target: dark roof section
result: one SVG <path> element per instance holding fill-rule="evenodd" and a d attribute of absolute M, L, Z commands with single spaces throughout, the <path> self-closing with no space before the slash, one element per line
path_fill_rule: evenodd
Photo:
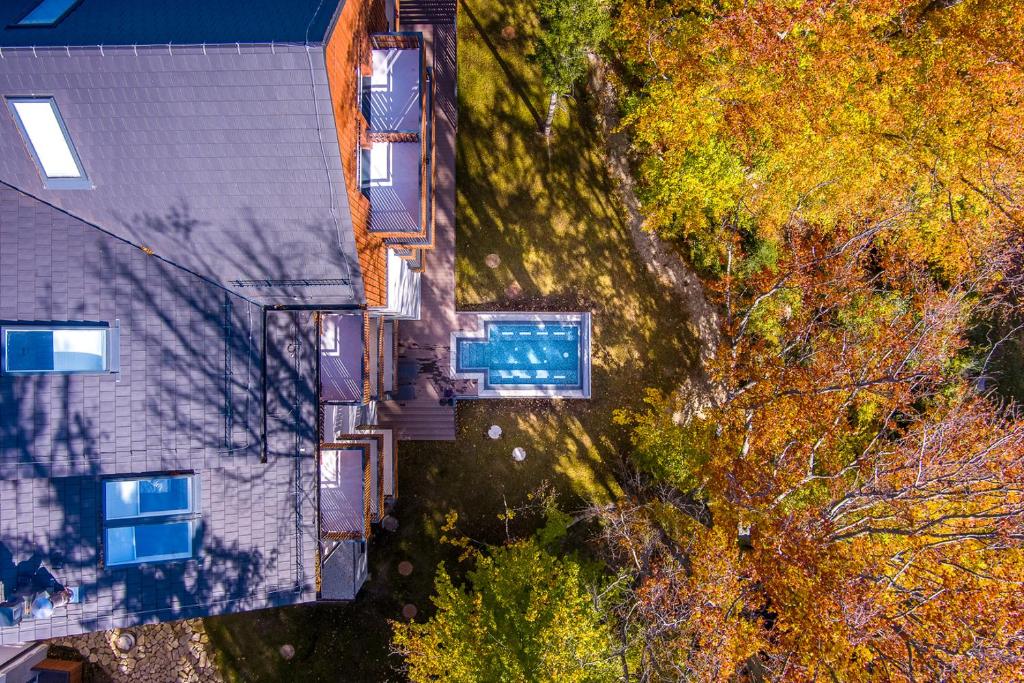
<path fill-rule="evenodd" d="M 53 27 L 14 27 L 15 23 L 38 4 L 39 0 L 8 0 L 0 4 L 0 46 L 50 46 L 178 44 L 253 43 L 322 41 L 338 4 L 335 0 L 84 0 Z"/>
<path fill-rule="evenodd" d="M 315 600 L 316 511 L 308 492 L 316 489 L 314 458 L 261 458 L 263 309 L 247 301 L 27 195 L 0 184 L 0 321 L 88 321 L 120 324 L 120 372 L 116 375 L 0 376 L 0 575 L 9 596 L 15 588 L 18 564 L 50 563 L 54 552 L 63 555 L 65 568 L 52 571 L 67 585 L 82 587 L 84 602 L 59 609 L 52 619 L 26 620 L 20 628 L 0 628 L 0 644 L 150 622 Z M 103 522 L 100 502 L 102 478 L 114 474 L 192 470 L 201 481 L 201 520 L 196 560 L 112 569 L 101 567 Z M 293 419 L 293 444 L 305 433 Z M 283 421 L 278 427 L 278 438 L 285 439 Z"/>
<path fill-rule="evenodd" d="M 317 440 L 317 314 L 312 311 L 289 311 L 267 310 L 266 315 L 266 454 L 269 459 L 314 459 Z"/>
<path fill-rule="evenodd" d="M 253 301 L 268 304 L 346 305 L 361 302 L 363 294 L 322 50 L 291 46 L 160 48 L 52 49 L 4 51 L 0 64 L 0 95 L 52 95 L 94 189 L 47 190 L 6 105 L 0 111 L 0 179 L 198 274 L 214 280 Z M 84 0 L 77 13 L 104 0 Z"/>

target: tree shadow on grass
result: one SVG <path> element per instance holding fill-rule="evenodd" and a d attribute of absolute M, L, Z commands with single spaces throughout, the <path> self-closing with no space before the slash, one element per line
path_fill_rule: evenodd
<path fill-rule="evenodd" d="M 639 407 L 646 387 L 673 390 L 695 366 L 698 349 L 681 306 L 650 276 L 636 252 L 603 161 L 603 147 L 586 92 L 570 102 L 558 118 L 549 153 L 536 139 L 530 108 L 492 81 L 525 83 L 537 82 L 537 75 L 521 54 L 530 37 L 525 29 L 510 46 L 496 45 L 506 5 L 474 6 L 468 30 L 481 33 L 483 44 L 473 41 L 459 45 L 466 86 L 460 88 L 460 134 L 458 140 L 457 256 L 459 309 L 467 310 L 587 310 L 593 313 L 593 397 L 590 401 L 532 402 L 484 402 L 460 407 L 459 457 L 477 448 L 490 452 L 488 443 L 474 443 L 465 430 L 475 430 L 500 417 L 515 416 L 523 436 L 538 450 L 549 446 L 575 454 L 558 465 L 569 471 L 573 466 L 590 471 L 594 494 L 606 496 L 617 489 L 613 475 L 620 453 L 626 451 L 627 432 L 611 423 L 614 408 Z M 498 268 L 485 267 L 485 257 L 493 252 L 501 258 Z M 508 288 L 514 282 L 522 292 L 513 296 Z M 528 22 L 519 21 L 520 28 L 529 29 Z M 564 476 L 562 486 L 574 484 Z"/>
<path fill-rule="evenodd" d="M 467 0 L 458 0 L 463 12 L 474 28 L 478 36 L 487 47 L 504 74 L 508 85 L 516 94 L 533 118 L 539 131 L 543 124 L 543 119 L 532 103 L 529 96 L 522 86 L 520 82 L 507 63 L 501 56 L 498 49 L 489 37 L 487 32 L 471 9 Z"/>

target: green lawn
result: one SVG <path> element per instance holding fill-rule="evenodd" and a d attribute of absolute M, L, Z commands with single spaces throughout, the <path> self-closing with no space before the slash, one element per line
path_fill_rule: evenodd
<path fill-rule="evenodd" d="M 535 27 L 531 3 L 472 0 L 459 6 L 458 275 L 459 307 L 493 310 L 588 310 L 593 312 L 593 400 L 585 401 L 518 400 L 463 402 L 458 408 L 459 434 L 455 443 L 402 443 L 399 450 L 399 532 L 379 535 L 371 544 L 371 578 L 357 602 L 343 607 L 308 606 L 206 620 L 212 641 L 219 650 L 222 670 L 233 680 L 399 680 L 398 661 L 388 655 L 389 619 L 399 618 L 402 604 L 413 603 L 428 615 L 433 570 L 442 559 L 458 572 L 453 551 L 438 543 L 439 529 L 448 510 L 459 511 L 461 531 L 484 542 L 501 542 L 505 527 L 496 519 L 505 504 L 518 507 L 544 481 L 557 490 L 562 505 L 571 510 L 590 500 L 604 501 L 619 494 L 614 474 L 624 434 L 611 420 L 614 408 L 637 405 L 645 387 L 673 388 L 695 357 L 680 307 L 658 289 L 637 259 L 611 189 L 584 96 L 559 113 L 549 150 L 536 131 L 547 100 L 537 70 L 526 59 Z M 277 652 L 284 642 L 296 646 L 296 657 L 286 663 Z M 512 463 L 510 450 L 521 445 L 529 452 L 525 464 Z M 492 442 L 484 434 L 491 423 L 503 426 L 504 438 Z M 416 566 L 411 577 L 400 577 L 395 567 L 405 558 Z M 502 265 L 491 270 L 484 260 L 489 253 L 499 255 Z M 522 292 L 512 298 L 506 293 L 514 282 Z"/>
<path fill-rule="evenodd" d="M 645 387 L 675 388 L 695 355 L 680 307 L 656 285 L 636 256 L 604 166 L 602 145 L 594 130 L 585 92 L 559 112 L 549 150 L 538 131 L 538 120 L 546 111 L 547 96 L 537 68 L 527 60 L 536 26 L 532 3 L 471 0 L 460 3 L 459 61 L 458 217 L 457 282 L 459 307 L 466 309 L 590 310 L 593 314 L 593 399 L 588 401 L 481 401 L 460 406 L 459 456 L 490 468 L 505 460 L 511 445 L 521 445 L 538 458 L 532 462 L 536 478 L 547 477 L 564 492 L 567 506 L 578 496 L 599 501 L 617 492 L 612 474 L 623 432 L 610 421 L 614 408 L 636 405 Z M 480 438 L 487 424 L 500 423 L 507 437 L 496 443 Z M 485 257 L 493 252 L 502 259 L 499 268 L 489 268 Z M 498 483 L 509 496 L 516 495 L 515 484 Z M 519 296 L 508 296 L 513 283 L 522 290 Z"/>

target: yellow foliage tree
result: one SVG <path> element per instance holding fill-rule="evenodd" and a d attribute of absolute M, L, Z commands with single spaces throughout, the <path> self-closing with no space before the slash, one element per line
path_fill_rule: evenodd
<path fill-rule="evenodd" d="M 1024 4 L 1021 0 L 810 0 L 805 2 L 726 0 L 625 0 L 617 27 L 627 60 L 648 83 L 629 116 L 641 154 L 650 227 L 687 241 L 700 265 L 725 271 L 731 244 L 737 260 L 761 244 L 782 242 L 809 225 L 826 232 L 836 226 L 872 226 L 874 247 L 931 269 L 939 279 L 955 279 L 973 269 L 988 247 L 1021 224 L 1024 174 Z"/>

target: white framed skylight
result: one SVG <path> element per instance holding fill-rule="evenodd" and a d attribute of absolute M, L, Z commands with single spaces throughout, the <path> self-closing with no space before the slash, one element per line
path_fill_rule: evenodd
<path fill-rule="evenodd" d="M 26 144 L 38 167 L 46 187 L 53 189 L 82 189 L 92 187 L 55 102 L 52 97 L 34 98 L 24 98 L 16 97 L 7 99 L 8 104 Z"/>
<path fill-rule="evenodd" d="M 194 523 L 190 520 L 112 527 L 105 529 L 105 553 L 104 558 L 106 566 L 115 566 L 148 562 L 158 562 L 190 558 L 193 554 Z"/>
<path fill-rule="evenodd" d="M 186 514 L 192 511 L 191 476 L 175 476 L 150 479 L 137 479 L 105 481 L 104 499 L 107 520 L 174 514 Z"/>
<path fill-rule="evenodd" d="M 194 554 L 194 539 L 198 522 L 198 483 L 193 474 L 108 480 L 103 483 L 104 517 L 104 562 L 106 566 L 113 566 L 191 558 Z"/>
<path fill-rule="evenodd" d="M 79 4 L 82 0 L 40 0 L 32 9 L 12 26 L 18 27 L 33 28 L 43 28 L 55 26 L 73 9 Z"/>
<path fill-rule="evenodd" d="M 105 326 L 70 326 L 15 326 L 2 328 L 3 372 L 7 374 L 88 373 L 103 373 L 118 371 L 118 329 Z"/>

